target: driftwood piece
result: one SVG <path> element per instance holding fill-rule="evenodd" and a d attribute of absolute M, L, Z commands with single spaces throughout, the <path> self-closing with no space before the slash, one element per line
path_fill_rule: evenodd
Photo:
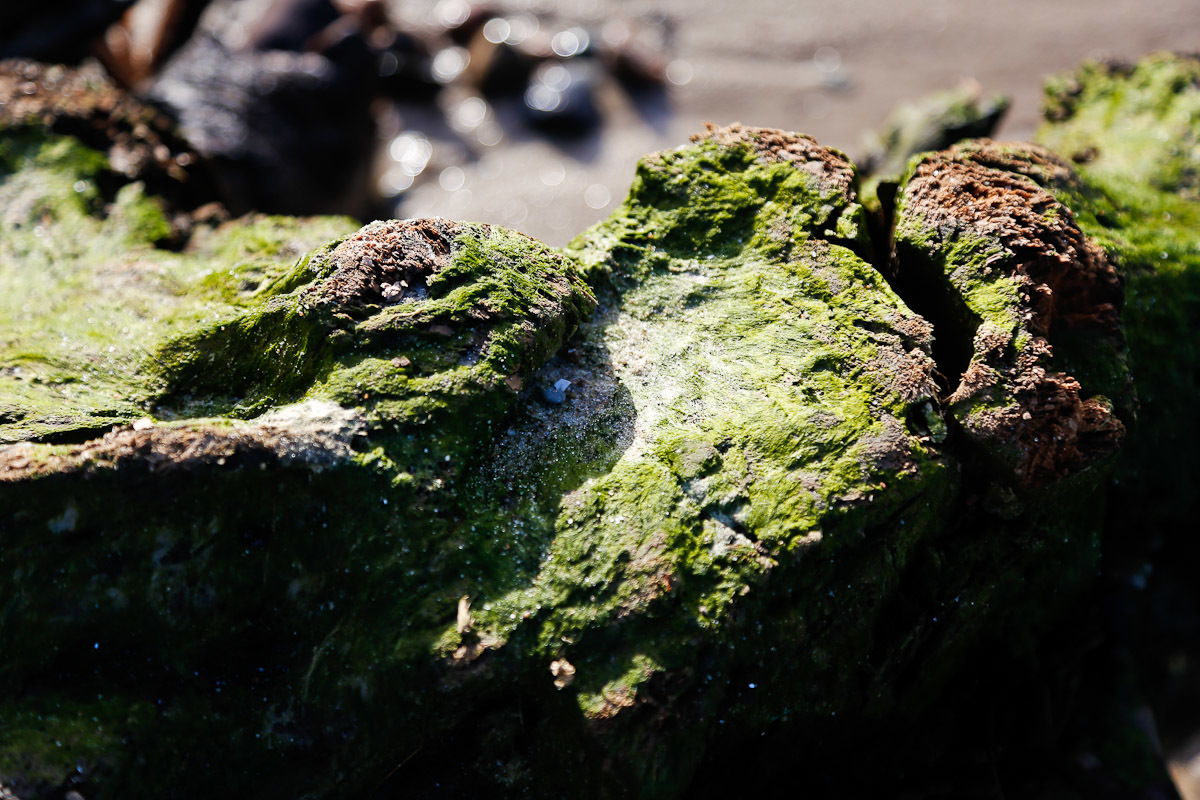
<path fill-rule="evenodd" d="M 1088 655 L 1090 645 L 1058 633 L 1095 599 L 1102 558 L 1128 508 L 1105 505 L 1109 480 L 1133 475 L 1122 502 L 1157 484 L 1151 442 L 1194 423 L 1144 421 L 1150 402 L 1195 376 L 1190 346 L 1174 342 L 1175 371 L 1152 366 L 1154 342 L 1191 319 L 1199 209 L 1185 170 L 1130 181 L 1098 128 L 1083 172 L 1044 148 L 977 140 L 912 160 L 896 192 L 893 240 L 869 235 L 853 164 L 804 135 L 738 126 L 708 129 L 682 148 L 644 157 L 625 205 L 561 252 L 499 227 L 439 220 L 375 222 L 354 233 L 340 220 L 251 219 L 193 229 L 186 252 L 156 250 L 167 216 L 136 183 L 101 203 L 105 153 L 32 120 L 5 118 L 0 154 L 0 442 L 0 783 L 18 796 L 186 797 L 235 792 L 290 796 L 676 796 L 791 784 L 816 791 L 931 785 L 954 758 L 969 782 L 981 697 L 1005 697 L 997 746 L 1018 754 L 1032 731 L 1049 742 L 1023 778 L 1087 793 L 1154 791 L 1164 775 L 1147 738 L 1112 701 L 1093 715 L 1126 744 L 1053 761 L 1087 738 L 1023 717 L 1032 657 Z M 1079 138 L 1096 81 L 1137 81 L 1138 69 L 1195 72 L 1195 60 L 1161 58 L 1131 71 L 1081 72 L 1044 140 Z M 1103 683 L 1064 666 L 1058 697 L 1104 698 Z M 1164 102 L 1195 108 L 1196 83 L 1177 80 Z M 1154 517 L 1165 528 L 1181 504 Z"/>

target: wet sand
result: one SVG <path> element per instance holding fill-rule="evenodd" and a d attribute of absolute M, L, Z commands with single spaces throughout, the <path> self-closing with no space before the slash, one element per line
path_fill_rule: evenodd
<path fill-rule="evenodd" d="M 407 217 L 435 215 L 505 224 L 558 246 L 608 213 L 625 196 L 638 156 L 682 143 L 708 121 L 800 130 L 857 157 L 862 131 L 880 125 L 894 104 L 974 78 L 986 93 L 1007 93 L 1014 103 L 998 134 L 1006 138 L 1028 138 L 1037 124 L 1042 79 L 1094 55 L 1130 59 L 1156 49 L 1200 50 L 1200 4 L 1194 0 L 1082 0 L 981 2 L 857 0 L 820 3 L 813 0 L 741 0 L 737 2 L 572 0 L 565 2 L 497 2 L 497 10 L 550 12 L 599 31 L 604 21 L 622 17 L 636 22 L 660 13 L 673 21 L 674 31 L 665 52 L 680 65 L 674 78 L 691 80 L 670 88 L 666 101 L 637 104 L 614 82 L 600 78 L 596 98 L 605 120 L 600 130 L 576 140 L 550 140 L 528 129 L 520 119 L 516 102 L 491 107 L 488 131 L 503 133 L 499 144 L 481 144 L 476 129 L 444 122 L 426 108 L 404 108 L 390 135 L 405 129 L 423 130 L 433 147 L 427 168 L 400 198 L 396 214 Z M 428 24 L 434 17 L 435 1 L 400 3 L 396 15 L 413 24 Z M 452 123 L 464 97 L 450 91 L 444 104 Z"/>

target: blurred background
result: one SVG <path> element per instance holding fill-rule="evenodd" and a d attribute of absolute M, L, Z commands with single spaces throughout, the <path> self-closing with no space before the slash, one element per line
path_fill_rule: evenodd
<path fill-rule="evenodd" d="M 621 203 L 640 155 L 683 143 L 707 121 L 801 130 L 860 159 L 866 154 L 863 132 L 880 126 L 894 106 L 955 85 L 986 100 L 999 93 L 1012 99 L 997 136 L 1027 138 L 1037 124 L 1042 78 L 1092 57 L 1131 59 L 1154 49 L 1195 50 L 1200 13 L 1197 0 L 1001 0 L 987 3 L 946 0 L 756 0 L 636 2 L 613 0 L 117 0 L 65 0 L 60 5 L 14 4 L 0 12 L 0 55 L 69 62 L 96 56 L 121 85 L 172 109 L 192 146 L 217 166 L 219 193 L 232 212 L 347 213 L 360 218 L 442 216 L 503 224 L 560 246 Z"/>
<path fill-rule="evenodd" d="M 864 155 L 863 132 L 881 126 L 894 106 L 973 80 L 985 96 L 1000 92 L 1013 102 L 996 135 L 1008 138 L 1028 138 L 1039 120 L 1041 81 L 1049 73 L 1071 69 L 1087 56 L 1133 59 L 1154 49 L 1193 51 L 1200 46 L 1200 4 L 1192 0 L 1083 0 L 972 2 L 953 0 L 723 0 L 665 0 L 653 3 L 578 0 L 505 4 L 506 10 L 553 10 L 563 23 L 574 22 L 603 38 L 609 27 L 629 27 L 653 42 L 653 26 L 665 19 L 662 49 L 649 51 L 667 65 L 664 97 L 636 99 L 599 80 L 596 92 L 600 123 L 576 141 L 545 141 L 500 115 L 507 140 L 493 147 L 432 134 L 435 157 L 426 169 L 458 165 L 445 180 L 424 180 L 406 192 L 400 210 L 403 216 L 446 215 L 506 224 L 558 245 L 609 213 L 625 196 L 637 158 L 645 153 L 682 144 L 707 121 L 800 130 L 859 159 Z M 396 10 L 415 24 L 430 17 L 439 3 L 399 3 Z M 459 160 L 457 147 L 468 148 L 471 158 Z"/>

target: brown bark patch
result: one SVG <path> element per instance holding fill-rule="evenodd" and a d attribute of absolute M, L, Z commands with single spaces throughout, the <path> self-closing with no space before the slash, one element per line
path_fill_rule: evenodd
<path fill-rule="evenodd" d="M 1010 466 L 1023 485 L 1041 485 L 1064 477 L 1117 451 L 1125 430 L 1105 400 L 1087 397 L 1076 378 L 1048 370 L 1056 335 L 1079 329 L 1124 346 L 1119 314 L 1124 296 L 1120 278 L 1103 251 L 1082 233 L 1071 211 L 1043 187 L 1075 189 L 1079 180 L 1065 161 L 1034 145 L 1003 145 L 980 139 L 925 158 L 916 168 L 905 190 L 905 213 L 913 214 L 944 243 L 966 236 L 995 244 L 994 253 L 982 264 L 946 265 L 954 292 L 966 292 L 974 281 L 990 282 L 1002 277 L 1014 278 L 1020 291 L 1015 316 L 1027 340 L 1018 348 L 1012 329 L 985 320 L 973 333 L 971 360 L 946 400 L 972 439 L 990 444 L 986 449 L 1014 454 Z"/>
<path fill-rule="evenodd" d="M 1082 192 L 1085 187 L 1069 162 L 1046 148 L 1028 142 L 998 142 L 985 138 L 960 142 L 947 150 L 946 154 L 950 159 L 1025 176 L 1044 188 L 1051 190 Z"/>
<path fill-rule="evenodd" d="M 622 602 L 617 618 L 624 618 L 638 610 L 644 608 L 676 588 L 676 579 L 671 561 L 665 557 L 667 540 L 663 531 L 658 531 L 643 540 L 631 555 L 626 571 L 626 579 L 635 589 L 629 597 Z"/>
<path fill-rule="evenodd" d="M 914 348 L 907 352 L 898 347 L 881 347 L 876 356 L 871 359 L 868 365 L 869 370 L 880 385 L 906 402 L 914 402 L 924 399 L 933 400 L 937 395 L 937 386 L 934 376 L 936 364 L 924 349 Z"/>
<path fill-rule="evenodd" d="M 894 474 L 915 474 L 920 470 L 912 448 L 912 437 L 901 422 L 891 415 L 884 414 L 881 419 L 883 426 L 881 433 L 865 437 L 861 441 L 861 456 L 864 469 L 870 471 L 880 470 Z"/>
<path fill-rule="evenodd" d="M 1103 252 L 1081 232 L 1071 211 L 1028 177 L 972 162 L 955 161 L 952 153 L 931 155 L 918 166 L 906 188 L 906 201 L 911 211 L 924 217 L 927 226 L 946 232 L 958 230 L 998 242 L 1002 249 L 986 266 L 984 270 L 1006 270 L 1020 282 L 1027 327 L 1036 335 L 1047 336 L 1056 325 L 1068 330 L 1087 325 L 1110 337 L 1122 338 L 1118 312 L 1123 297 L 1120 279 Z"/>
<path fill-rule="evenodd" d="M 430 277 L 450 263 L 454 239 L 459 229 L 455 223 L 440 219 L 378 221 L 369 224 L 342 242 L 328 257 L 336 272 L 328 279 L 310 290 L 317 301 L 331 301 L 339 305 L 356 307 L 371 304 L 390 303 L 423 296 Z"/>
<path fill-rule="evenodd" d="M 968 421 L 968 427 L 973 434 L 1015 446 L 1023 455 L 1017 467 L 1017 478 L 1025 485 L 1040 486 L 1067 477 L 1090 463 L 1114 455 L 1124 438 L 1125 428 L 1106 403 L 1098 398 L 1081 399 L 1079 382 L 1063 373 L 1042 373 L 1030 376 L 1016 394 L 1017 405 L 1001 409 L 991 409 L 980 412 Z"/>

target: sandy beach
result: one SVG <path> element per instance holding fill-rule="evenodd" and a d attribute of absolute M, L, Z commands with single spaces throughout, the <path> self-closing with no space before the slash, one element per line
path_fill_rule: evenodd
<path fill-rule="evenodd" d="M 1091 57 L 1131 59 L 1152 50 L 1196 50 L 1200 5 L 1192 0 L 1097 0 L 975 2 L 855 0 L 837 3 L 773 0 L 733 2 L 576 0 L 567 2 L 497 3 L 498 11 L 548 13 L 602 35 L 604 23 L 622 19 L 635 29 L 669 21 L 663 52 L 675 65 L 666 101 L 637 104 L 611 80 L 596 81 L 596 101 L 604 121 L 600 129 L 574 140 L 551 141 L 528 130 L 519 119 L 519 100 L 491 106 L 483 143 L 467 125 L 454 126 L 455 117 L 478 112 L 467 96 L 446 92 L 442 115 L 421 107 L 402 108 L 395 127 L 382 136 L 419 129 L 433 146 L 427 169 L 400 198 L 396 214 L 407 217 L 435 215 L 505 224 L 557 245 L 608 214 L 625 194 L 638 156 L 680 143 L 710 120 L 803 131 L 854 156 L 861 154 L 861 132 L 879 125 L 895 104 L 974 79 L 985 94 L 1004 93 L 1014 102 L 998 134 L 1005 138 L 1028 138 L 1037 125 L 1042 79 Z M 418 28 L 436 19 L 437 2 L 398 3 L 396 15 Z"/>

